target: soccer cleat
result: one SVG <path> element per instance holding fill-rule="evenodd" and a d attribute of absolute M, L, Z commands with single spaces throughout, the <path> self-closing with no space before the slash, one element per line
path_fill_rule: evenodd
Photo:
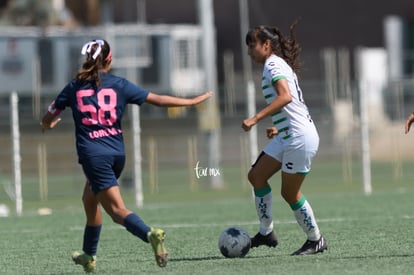
<path fill-rule="evenodd" d="M 161 229 L 155 229 L 151 228 L 151 230 L 148 236 L 148 239 L 151 245 L 155 255 L 156 263 L 157 263 L 159 267 L 165 267 L 167 263 L 168 252 L 167 251 L 164 245 L 164 241 L 166 236 L 165 232 Z"/>
<path fill-rule="evenodd" d="M 78 264 L 83 266 L 85 272 L 88 273 L 94 272 L 96 269 L 96 258 L 95 256 L 91 256 L 87 254 L 81 254 L 78 252 L 73 252 L 72 256 L 72 260 L 73 260 L 75 264 Z"/>
<path fill-rule="evenodd" d="M 327 249 L 327 243 L 325 239 L 321 236 L 319 240 L 317 241 L 313 241 L 307 240 L 302 247 L 298 250 L 292 253 L 291 255 L 308 255 L 320 253 Z"/>
<path fill-rule="evenodd" d="M 256 234 L 252 239 L 251 237 L 251 248 L 258 247 L 264 245 L 265 245 L 269 247 L 275 247 L 279 244 L 278 243 L 277 239 L 273 231 L 270 232 L 270 233 L 266 235 L 262 235 L 260 232 Z"/>

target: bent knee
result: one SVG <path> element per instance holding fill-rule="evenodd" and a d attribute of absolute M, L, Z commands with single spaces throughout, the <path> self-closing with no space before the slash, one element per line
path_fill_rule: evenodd
<path fill-rule="evenodd" d="M 254 186 L 255 184 L 258 180 L 257 174 L 255 173 L 254 169 L 251 169 L 248 173 L 247 177 L 249 182 Z"/>
<path fill-rule="evenodd" d="M 292 195 L 287 192 L 283 190 L 281 190 L 281 196 L 286 202 L 290 203 L 292 200 Z"/>
<path fill-rule="evenodd" d="M 248 179 L 251 185 L 256 189 L 265 187 L 267 184 L 267 179 L 266 179 L 261 175 L 257 173 L 258 172 L 253 169 L 251 170 L 250 170 L 247 176 Z"/>
<path fill-rule="evenodd" d="M 131 211 L 125 208 L 113 208 L 106 210 L 107 214 L 111 217 L 112 221 L 118 224 L 120 224 L 122 225 L 124 220 L 131 212 Z"/>
<path fill-rule="evenodd" d="M 300 200 L 301 193 L 297 192 L 291 192 L 284 190 L 282 190 L 281 193 L 282 198 L 290 205 L 294 204 Z"/>

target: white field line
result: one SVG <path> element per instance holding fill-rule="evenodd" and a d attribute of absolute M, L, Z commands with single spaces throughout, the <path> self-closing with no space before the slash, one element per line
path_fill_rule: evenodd
<path fill-rule="evenodd" d="M 210 223 L 206 224 L 200 223 L 192 223 L 170 224 L 154 225 L 155 227 L 168 228 L 195 228 L 218 227 L 235 226 L 252 225 L 256 225 L 260 222 L 256 221 L 249 221 L 245 222 L 239 221 L 228 222 L 218 223 Z M 330 219 L 319 219 L 317 223 L 330 222 L 344 222 L 353 220 L 354 219 L 335 218 Z M 274 220 L 275 225 L 280 224 L 296 224 L 297 222 L 293 220 L 286 221 Z M 105 226 L 105 230 L 125 229 L 119 225 L 111 224 L 113 225 Z M 81 231 L 85 230 L 83 226 L 75 226 L 68 229 L 71 231 Z"/>
<path fill-rule="evenodd" d="M 210 223 L 206 224 L 202 223 L 187 223 L 165 224 L 154 224 L 153 226 L 157 227 L 168 228 L 195 228 L 218 227 L 239 226 L 254 225 L 258 225 L 259 222 L 257 220 L 253 221 L 231 221 L 220 223 Z M 372 220 L 379 219 L 394 219 L 398 217 L 392 216 L 387 217 L 381 216 L 374 216 L 369 218 L 366 217 L 362 218 L 332 218 L 318 219 L 317 222 L 320 223 L 335 223 L 348 222 L 362 220 L 366 221 L 368 219 Z M 16 230 L 12 233 L 27 234 L 32 234 L 42 232 L 39 230 L 25 228 L 27 229 Z M 112 223 L 113 224 L 104 224 L 104 230 L 118 230 L 120 229 L 125 230 L 123 226 Z M 297 224 L 296 220 L 274 220 L 275 225 L 282 224 Z M 70 231 L 83 231 L 85 226 L 72 226 L 67 229 Z M 414 219 L 414 216 L 407 215 L 403 215 L 398 218 L 401 219 Z M 3 232 L 7 234 L 11 231 L 0 230 L 0 236 Z"/>

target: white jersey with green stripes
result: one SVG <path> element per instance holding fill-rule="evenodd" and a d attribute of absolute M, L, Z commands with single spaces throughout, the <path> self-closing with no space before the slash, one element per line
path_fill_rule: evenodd
<path fill-rule="evenodd" d="M 307 107 L 302 96 L 302 92 L 298 84 L 298 80 L 296 75 L 290 66 L 281 58 L 273 54 L 265 60 L 262 78 L 262 89 L 263 95 L 267 104 L 270 104 L 278 95 L 273 85 L 278 79 L 286 79 L 288 83 L 289 89 L 291 94 L 292 100 L 289 104 L 285 105 L 282 109 L 270 116 L 274 125 L 278 130 L 280 136 L 284 139 L 288 139 L 294 136 L 301 135 L 309 129 L 309 127 L 314 127 Z"/>

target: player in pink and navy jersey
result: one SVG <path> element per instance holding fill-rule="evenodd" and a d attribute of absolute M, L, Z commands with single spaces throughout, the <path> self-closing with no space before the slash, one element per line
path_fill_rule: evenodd
<path fill-rule="evenodd" d="M 150 228 L 138 215 L 127 209 L 120 193 L 118 181 L 125 163 L 125 153 L 121 121 L 127 104 L 138 104 L 149 103 L 153 105 L 166 107 L 183 106 L 194 106 L 206 100 L 212 96 L 212 92 L 207 92 L 193 98 L 182 98 L 164 95 L 159 95 L 145 90 L 125 79 L 109 73 L 112 60 L 112 54 L 109 44 L 104 40 L 98 39 L 86 43 L 81 50 L 86 59 L 76 77 L 66 85 L 49 107 L 41 122 L 42 131 L 54 128 L 60 121 L 59 114 L 67 107 L 71 108 L 76 131 L 76 143 L 78 158 L 86 178 L 86 183 L 83 194 L 83 203 L 87 219 L 83 239 L 83 253 L 74 252 L 72 258 L 75 263 L 83 266 L 86 272 L 93 272 L 96 268 L 96 255 L 102 223 L 100 204 L 111 217 L 114 222 L 122 225 L 130 232 L 145 242 L 151 243 L 157 263 L 160 267 L 166 266 L 168 254 L 164 246 L 165 232 L 160 229 Z"/>

